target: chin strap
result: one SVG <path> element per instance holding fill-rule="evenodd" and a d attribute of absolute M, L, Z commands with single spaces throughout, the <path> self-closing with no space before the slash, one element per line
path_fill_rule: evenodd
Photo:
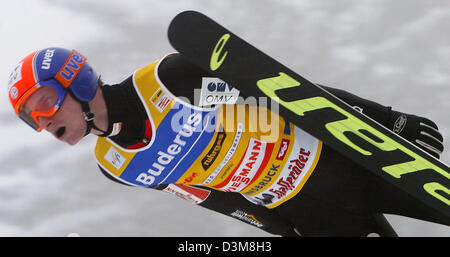
<path fill-rule="evenodd" d="M 94 113 L 91 112 L 89 104 L 86 102 L 80 102 L 81 104 L 82 112 L 87 125 L 86 128 L 85 136 L 87 135 L 91 132 L 92 128 L 94 128 L 99 131 L 103 133 L 104 134 L 98 135 L 104 137 L 108 135 L 109 133 L 108 131 L 104 131 L 100 129 L 95 125 L 94 121 L 95 117 Z"/>

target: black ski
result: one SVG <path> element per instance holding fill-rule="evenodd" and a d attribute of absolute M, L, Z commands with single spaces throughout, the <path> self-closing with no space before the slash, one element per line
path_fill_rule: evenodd
<path fill-rule="evenodd" d="M 168 32 L 169 40 L 174 48 L 199 66 L 227 82 L 241 91 L 243 95 L 258 97 L 271 97 L 280 103 L 279 114 L 284 117 L 345 156 L 382 177 L 421 201 L 432 210 L 436 211 L 446 219 L 450 219 L 450 168 L 430 155 L 353 108 L 325 90 L 307 80 L 246 42 L 205 15 L 194 11 L 186 11 L 176 16 L 171 23 Z"/>

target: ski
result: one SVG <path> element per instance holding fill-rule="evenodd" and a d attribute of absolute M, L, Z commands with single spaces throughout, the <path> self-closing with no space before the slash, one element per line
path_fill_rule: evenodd
<path fill-rule="evenodd" d="M 243 96 L 270 97 L 279 103 L 279 114 L 345 156 L 397 186 L 422 202 L 432 210 L 436 211 L 446 219 L 450 219 L 450 167 L 389 130 L 320 87 L 309 81 L 240 38 L 208 17 L 196 11 L 186 11 L 177 15 L 172 21 L 168 30 L 169 41 L 175 49 L 199 66 L 225 81 L 242 92 Z"/>

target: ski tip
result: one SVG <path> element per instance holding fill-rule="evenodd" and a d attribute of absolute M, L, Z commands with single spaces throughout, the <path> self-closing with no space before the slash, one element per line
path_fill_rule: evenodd
<path fill-rule="evenodd" d="M 197 11 L 193 10 L 186 10 L 177 14 L 172 20 L 169 25 L 168 29 L 167 34 L 169 41 L 172 45 L 173 47 L 173 39 L 178 33 L 176 32 L 181 30 L 184 31 L 186 28 L 185 24 L 189 23 L 189 21 L 196 20 L 201 20 L 206 17 L 207 19 L 207 16 Z"/>
<path fill-rule="evenodd" d="M 198 16 L 203 16 L 205 15 L 197 11 L 193 10 L 186 10 L 179 13 L 173 18 L 171 23 L 176 22 L 178 20 L 182 20 L 187 17 Z"/>
<path fill-rule="evenodd" d="M 168 36 L 170 41 L 171 36 L 169 36 L 173 33 L 174 29 L 179 27 L 178 23 L 179 24 L 182 24 L 185 19 L 194 15 L 200 14 L 199 12 L 192 10 L 186 10 L 177 14 L 171 21 L 168 28 Z"/>

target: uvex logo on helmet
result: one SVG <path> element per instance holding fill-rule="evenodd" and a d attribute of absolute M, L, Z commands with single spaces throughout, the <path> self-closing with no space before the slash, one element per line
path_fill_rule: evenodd
<path fill-rule="evenodd" d="M 56 73 L 55 79 L 62 84 L 66 88 L 70 86 L 70 85 L 74 79 L 78 74 L 83 66 L 86 60 L 86 58 L 79 53 L 77 51 L 73 50 L 70 56 L 67 60 L 67 61 L 57 74 Z"/>

